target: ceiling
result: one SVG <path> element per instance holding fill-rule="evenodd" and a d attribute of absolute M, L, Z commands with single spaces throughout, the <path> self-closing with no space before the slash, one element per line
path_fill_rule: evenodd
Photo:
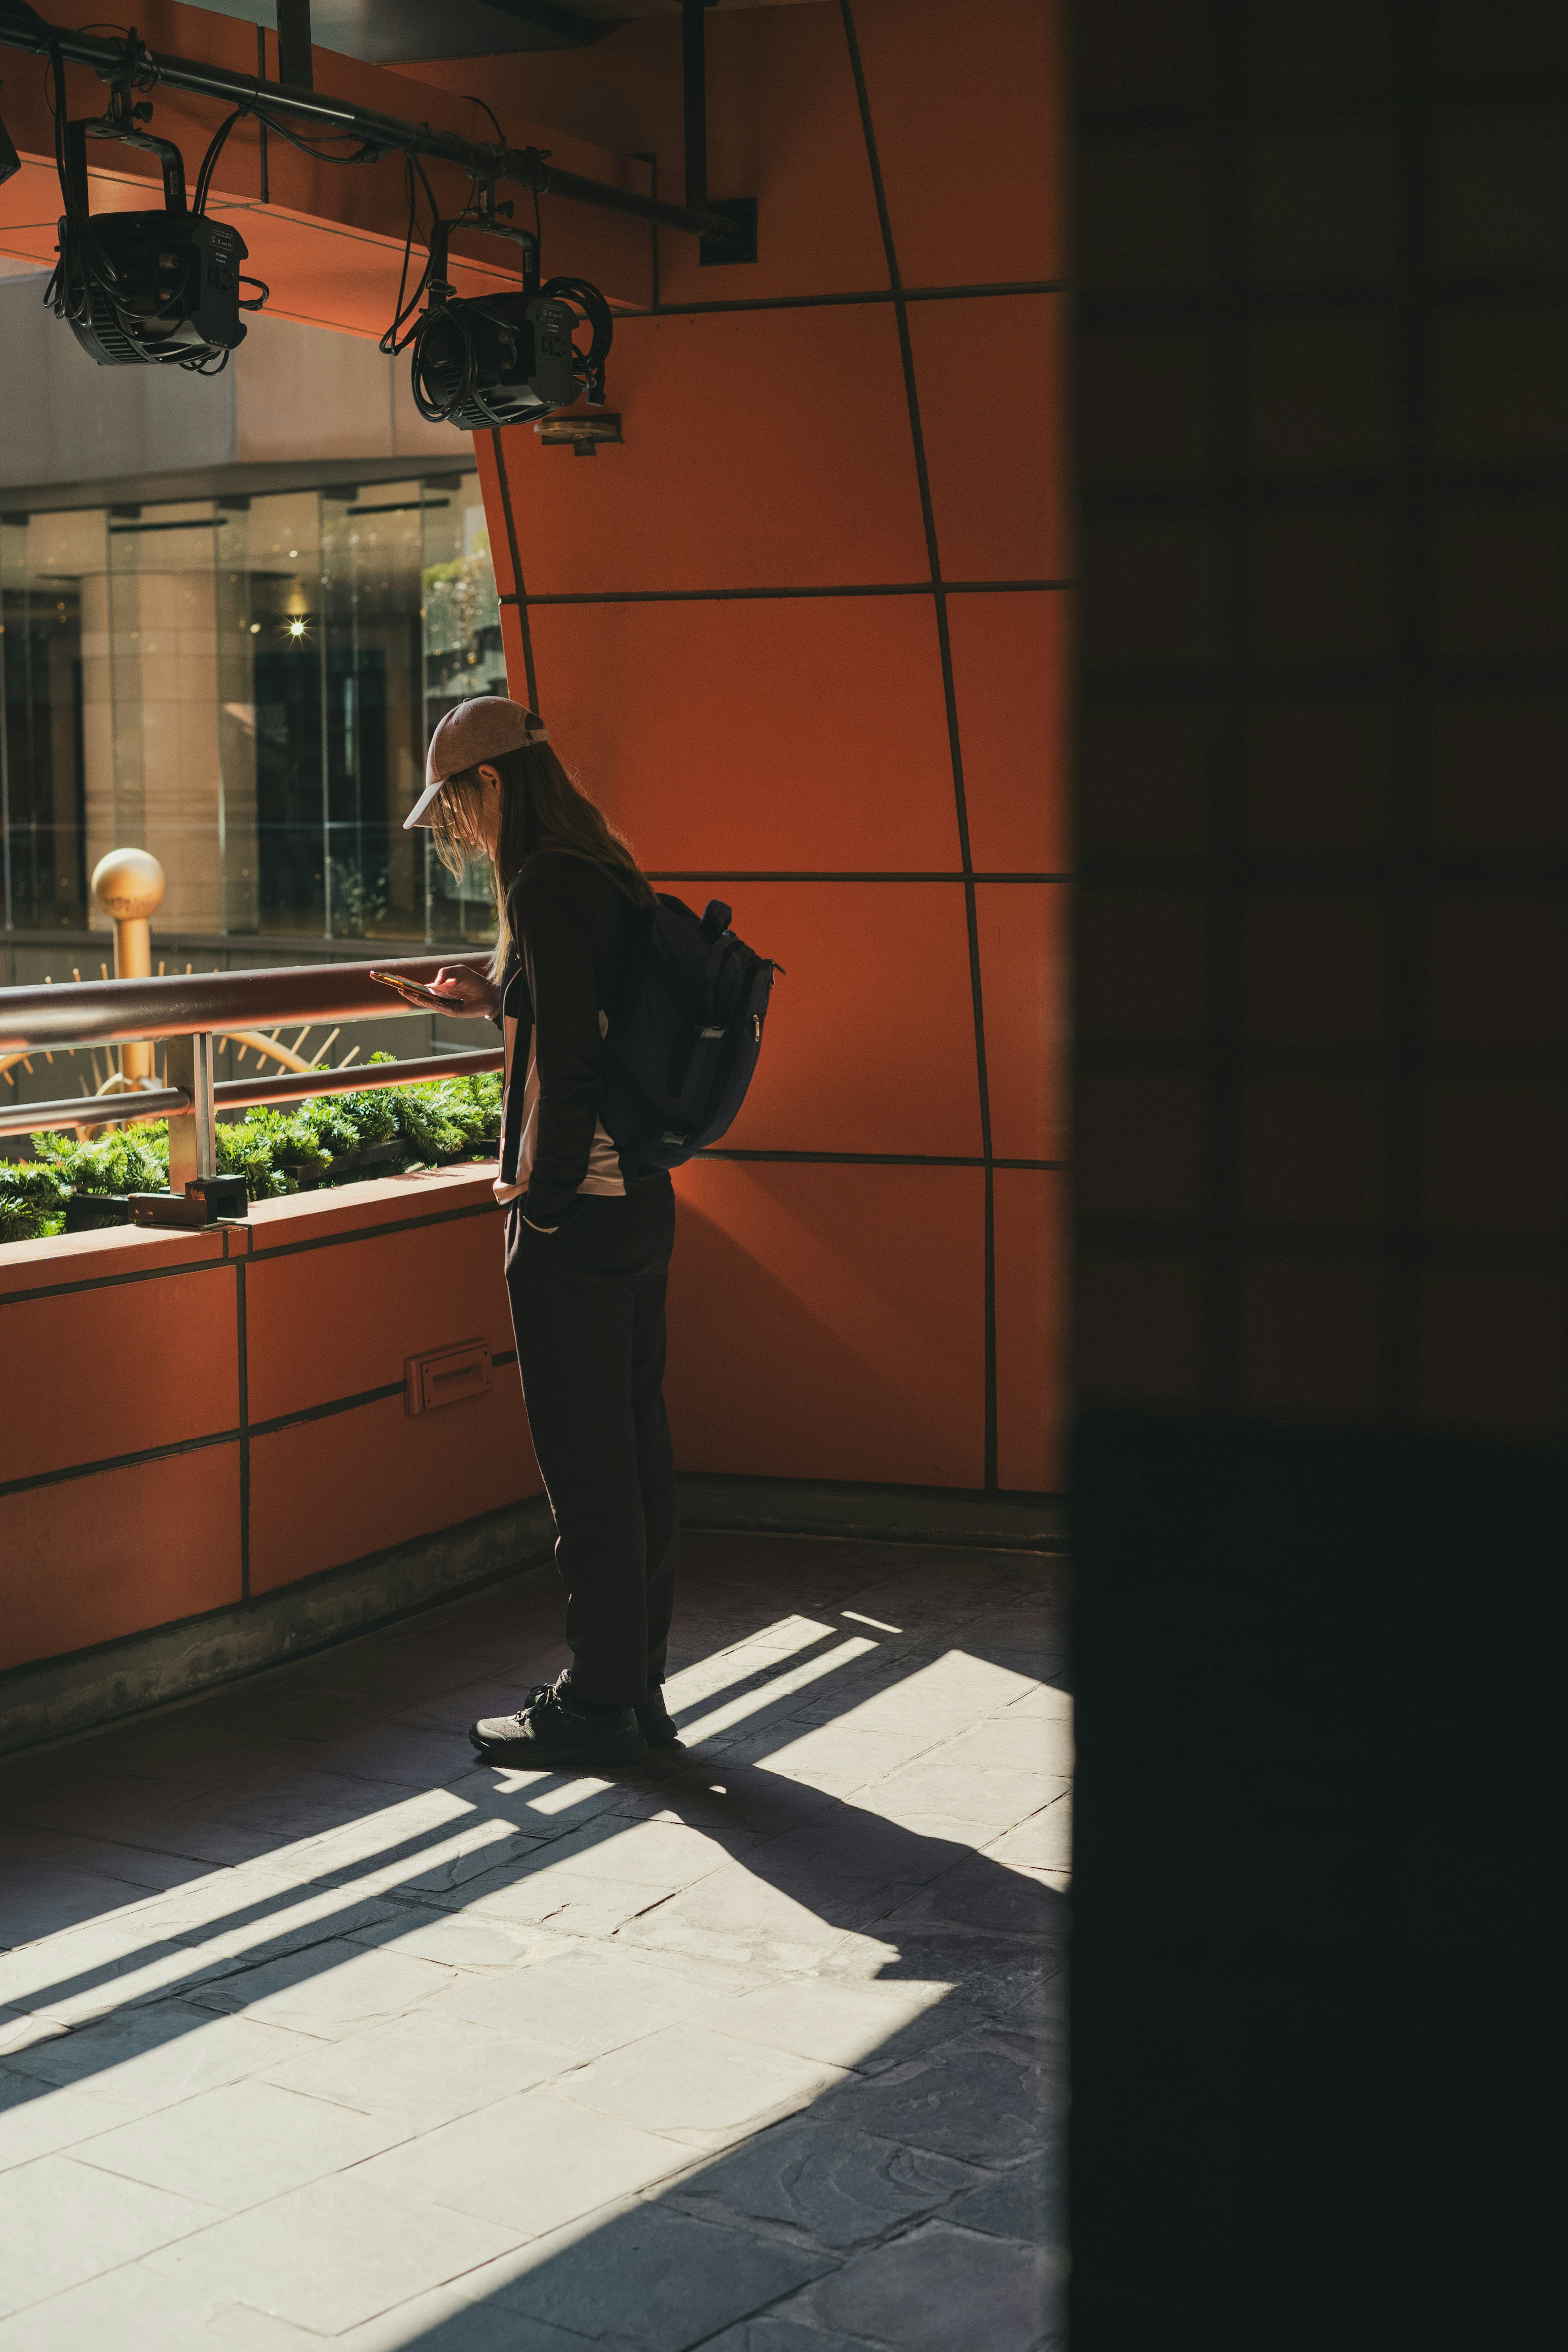
<path fill-rule="evenodd" d="M 680 0 L 312 0 L 311 26 L 315 45 L 369 62 L 382 64 L 585 47 L 632 17 L 680 16 Z M 277 17 L 274 0 L 205 0 L 216 12 L 273 27 Z M 710 0 L 721 9 L 808 4 L 808 0 Z"/>

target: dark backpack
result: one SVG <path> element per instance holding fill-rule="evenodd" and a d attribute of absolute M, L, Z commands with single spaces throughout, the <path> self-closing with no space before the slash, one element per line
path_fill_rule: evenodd
<path fill-rule="evenodd" d="M 731 908 L 710 900 L 700 919 L 679 898 L 660 893 L 654 907 L 634 906 L 629 912 L 634 932 L 620 1003 L 609 1009 L 601 1122 L 617 1149 L 663 1170 L 677 1167 L 727 1132 L 743 1100 L 757 1063 L 775 966 L 752 950 L 730 930 Z"/>

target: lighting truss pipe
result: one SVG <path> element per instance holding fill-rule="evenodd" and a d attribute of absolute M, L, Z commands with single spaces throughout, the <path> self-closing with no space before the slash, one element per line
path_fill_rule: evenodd
<path fill-rule="evenodd" d="M 721 215 L 619 189 L 558 168 L 536 150 L 481 144 L 309 89 L 268 81 L 225 68 L 145 51 L 145 63 L 167 87 L 235 107 L 258 102 L 389 150 L 450 162 L 469 172 L 704 238 L 721 241 L 737 234 L 736 225 Z M 54 31 L 64 61 L 89 67 L 110 79 L 125 59 L 125 44 L 64 28 Z M 48 41 L 35 26 L 0 18 L 0 43 L 34 54 L 47 54 Z"/>
<path fill-rule="evenodd" d="M 267 1028 L 296 1021 L 313 1024 L 400 1016 L 406 1009 L 401 1001 L 369 977 L 373 968 L 427 982 L 443 968 L 465 961 L 459 957 L 428 957 L 365 964 L 339 964 L 0 989 L 0 1053 L 183 1036 L 198 1032 Z"/>
<path fill-rule="evenodd" d="M 330 1094 L 411 1085 L 502 1069 L 504 1052 L 501 1047 L 356 1067 L 348 1072 L 325 1068 L 268 1078 L 219 1082 L 212 1089 L 217 1111 L 289 1103 Z M 178 1087 L 51 1101 L 0 1105 L 0 1136 L 86 1126 L 138 1124 L 189 1112 L 192 1097 Z"/>

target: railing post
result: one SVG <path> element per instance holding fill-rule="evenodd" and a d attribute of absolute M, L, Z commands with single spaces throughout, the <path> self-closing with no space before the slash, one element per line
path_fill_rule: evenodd
<path fill-rule="evenodd" d="M 215 1125 L 214 1042 L 211 1033 L 200 1032 L 167 1040 L 164 1083 L 182 1089 L 191 1097 L 191 1110 L 169 1118 L 169 1180 L 171 1192 L 183 1194 L 190 1182 L 216 1175 Z"/>

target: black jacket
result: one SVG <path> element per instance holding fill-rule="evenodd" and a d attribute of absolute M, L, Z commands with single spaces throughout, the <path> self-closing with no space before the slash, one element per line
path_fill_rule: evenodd
<path fill-rule="evenodd" d="M 603 866 L 576 853 L 544 852 L 529 859 L 508 898 L 508 915 L 513 946 L 500 982 L 500 1014 L 516 1019 L 501 1157 L 501 1181 L 514 1181 L 531 1032 L 536 1032 L 540 1093 L 534 1164 L 521 1206 L 531 1223 L 556 1227 L 576 1213 L 603 1096 L 603 1046 L 599 1013 L 613 1013 L 624 992 L 635 932 L 633 902 Z M 622 1154 L 622 1176 L 628 1182 L 651 1174 L 644 1162 Z"/>

